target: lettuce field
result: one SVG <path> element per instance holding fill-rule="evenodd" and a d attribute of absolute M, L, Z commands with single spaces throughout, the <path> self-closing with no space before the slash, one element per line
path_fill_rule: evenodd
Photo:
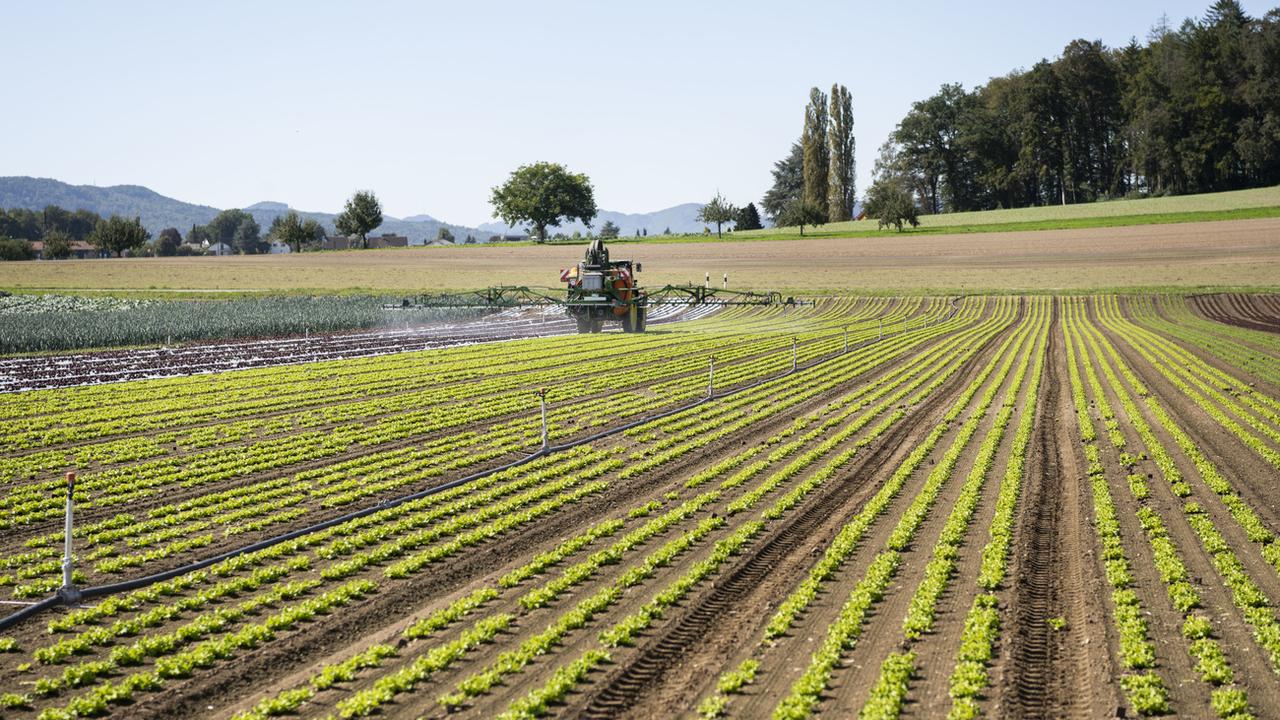
<path fill-rule="evenodd" d="M 139 373 L 64 383 L 47 367 L 32 390 L 0 392 L 0 600 L 7 615 L 53 595 L 61 584 L 65 472 L 76 471 L 75 581 L 84 598 L 12 621 L 0 629 L 0 717 L 21 720 L 89 717 L 350 718 L 705 717 L 710 718 L 1275 717 L 1280 699 L 1280 305 L 1274 296 L 1104 295 L 826 298 L 810 306 L 774 306 L 675 316 L 643 333 L 510 337 L 461 333 L 466 344 L 360 356 L 289 353 L 247 369 L 146 379 Z M 546 391 L 545 446 L 539 390 Z"/>

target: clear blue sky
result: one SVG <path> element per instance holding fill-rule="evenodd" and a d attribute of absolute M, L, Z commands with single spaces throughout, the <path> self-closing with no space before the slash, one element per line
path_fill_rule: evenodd
<path fill-rule="evenodd" d="M 1163 13 L 1176 26 L 1186 16 L 1202 16 L 1211 0 L 1084 0 L 1048 3 L 992 2 L 567 2 L 42 2 L 8 3 L 0 59 L 8 102 L 0 117 L 0 174 L 51 177 L 78 184 L 140 184 L 179 199 L 226 208 L 272 199 L 305 210 L 336 211 L 355 188 L 373 189 L 391 216 L 425 213 L 470 226 L 490 219 L 489 191 L 520 163 L 557 161 L 591 176 L 601 208 L 638 213 L 709 198 L 718 188 L 735 204 L 757 201 L 770 184 L 769 170 L 799 134 L 809 87 L 843 83 L 853 91 L 859 195 L 867 185 L 877 149 L 910 105 L 949 81 L 971 86 L 1057 53 L 1073 38 L 1100 39 L 1111 47 L 1142 38 Z M 1259 16 L 1271 6 L 1246 0 L 1245 10 Z"/>

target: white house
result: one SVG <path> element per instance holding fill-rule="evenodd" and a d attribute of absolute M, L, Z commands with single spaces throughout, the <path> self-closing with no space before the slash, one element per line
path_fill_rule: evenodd
<path fill-rule="evenodd" d="M 277 240 L 272 240 L 270 243 L 269 254 L 286 254 L 292 252 L 292 247 L 287 243 Z"/>
<path fill-rule="evenodd" d="M 208 241 L 204 241 L 201 246 L 206 250 L 208 254 L 220 256 L 233 254 L 232 248 L 225 243 L 220 242 L 210 243 Z"/>

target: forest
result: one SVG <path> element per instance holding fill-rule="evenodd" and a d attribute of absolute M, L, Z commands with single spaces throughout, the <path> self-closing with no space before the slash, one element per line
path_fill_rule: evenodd
<path fill-rule="evenodd" d="M 1086 202 L 1117 198 L 1221 191 L 1280 184 L 1280 7 L 1259 18 L 1250 17 L 1235 0 L 1217 0 L 1201 19 L 1187 19 L 1175 30 L 1165 17 L 1156 23 L 1143 44 L 1136 40 L 1112 49 L 1095 40 L 1078 39 L 1068 44 L 1059 57 L 998 77 L 968 91 L 958 84 L 944 84 L 935 95 L 915 103 L 880 150 L 874 179 L 906 189 L 925 214 Z"/>

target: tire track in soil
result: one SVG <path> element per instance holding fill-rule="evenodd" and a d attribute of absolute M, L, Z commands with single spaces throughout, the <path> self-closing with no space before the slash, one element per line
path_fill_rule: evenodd
<path fill-rule="evenodd" d="M 1000 339 L 1019 322 L 1015 318 L 1009 326 L 994 334 L 946 383 L 875 443 L 844 475 L 843 481 L 824 484 L 825 493 L 807 503 L 800 512 L 776 530 L 708 590 L 681 615 L 640 648 L 638 655 L 608 677 L 570 715 L 585 718 L 614 718 L 623 715 L 645 715 L 644 703 L 659 701 L 654 692 L 664 684 L 672 665 L 694 663 L 693 655 L 718 652 L 712 644 L 701 642 L 707 637 L 723 631 L 725 621 L 734 621 L 734 608 L 767 606 L 771 601 L 765 590 L 773 589 L 769 580 L 784 564 L 807 563 L 814 552 L 820 553 L 826 541 L 843 523 L 848 505 L 859 505 L 866 499 L 855 489 L 868 487 L 869 479 L 919 427 L 921 419 L 928 417 L 959 390 L 961 380 L 967 378 Z M 661 716 L 660 708 L 649 708 L 648 715 Z M 824 539 L 812 553 L 817 538 Z"/>
<path fill-rule="evenodd" d="M 980 590 L 977 582 L 982 566 L 984 550 L 989 539 L 988 531 L 996 513 L 996 505 L 1004 480 L 1005 471 L 1011 459 L 1014 438 L 1027 394 L 1036 355 L 1033 348 L 1028 369 L 1015 401 L 1015 413 L 1010 420 L 983 487 L 981 497 L 966 532 L 965 540 L 959 551 L 956 567 L 946 589 L 937 602 L 933 628 L 911 644 L 917 655 L 916 672 L 911 681 L 909 695 L 900 717 L 908 720 L 927 719 L 946 715 L 953 702 L 950 692 L 950 680 L 964 628 L 974 597 Z M 968 449 L 967 461 L 958 465 L 953 478 L 962 482 L 971 468 L 983 435 L 991 428 L 984 426 Z M 940 532 L 919 534 L 933 538 L 930 544 L 919 543 L 927 553 L 932 553 Z M 1042 391 L 1038 391 L 1025 411 L 1036 416 Z M 1030 340 L 1047 357 L 1051 350 L 1048 342 L 1041 347 L 1033 336 Z M 988 413 L 993 419 L 1000 409 L 995 403 Z"/>
<path fill-rule="evenodd" d="M 1083 491 L 1081 475 L 1064 418 L 1071 395 L 1063 392 L 1064 360 L 1060 337 L 1059 307 L 1057 300 L 1050 334 L 1049 361 L 1034 436 L 1029 472 L 1017 533 L 1017 564 L 1010 576 L 1014 580 L 1008 630 L 1009 654 L 1003 666 L 995 712 L 1005 718 L 1089 718 L 1110 716 L 1118 706 L 1114 686 L 1107 692 L 1098 678 L 1112 676 L 1103 630 L 1096 625 L 1104 610 L 1097 595 L 1085 586 L 1089 574 L 1096 580 L 1097 568 L 1085 568 L 1086 541 L 1094 531 L 1081 511 L 1092 506 Z M 1065 618 L 1065 628 L 1057 631 L 1049 623 L 1053 618 Z"/>

